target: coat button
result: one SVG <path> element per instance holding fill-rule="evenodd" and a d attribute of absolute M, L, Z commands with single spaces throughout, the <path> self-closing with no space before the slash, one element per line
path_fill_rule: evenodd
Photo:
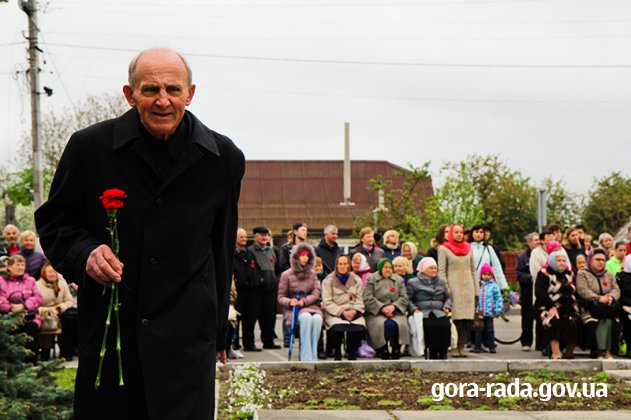
<path fill-rule="evenodd" d="M 149 320 L 147 319 L 142 319 L 141 321 L 141 325 L 144 326 L 148 326 L 149 324 Z"/>
<path fill-rule="evenodd" d="M 156 205 L 159 207 L 163 207 L 164 203 L 164 200 L 162 198 L 158 198 L 156 201 Z"/>
<path fill-rule="evenodd" d="M 157 259 L 153 257 L 152 256 L 149 260 L 149 263 L 153 266 L 157 265 L 158 263 Z"/>

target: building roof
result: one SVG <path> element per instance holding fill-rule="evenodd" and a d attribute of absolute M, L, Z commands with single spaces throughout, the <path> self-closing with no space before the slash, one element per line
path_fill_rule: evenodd
<path fill-rule="evenodd" d="M 254 226 L 268 226 L 275 236 L 287 231 L 294 223 L 305 222 L 311 231 L 320 231 L 329 224 L 334 224 L 342 231 L 352 231 L 355 227 L 355 219 L 368 213 L 378 205 L 378 193 L 369 189 L 369 180 L 380 175 L 385 179 L 391 180 L 395 187 L 402 185 L 403 179 L 396 174 L 401 171 L 410 172 L 405 169 L 385 161 L 351 161 L 351 198 L 355 206 L 343 206 L 339 203 L 343 201 L 343 161 L 325 161 L 321 160 L 295 161 L 253 160 L 246 162 L 246 170 L 242 185 L 239 206 L 239 225 L 251 233 Z M 431 179 L 418 185 L 418 192 L 424 196 L 433 195 Z"/>

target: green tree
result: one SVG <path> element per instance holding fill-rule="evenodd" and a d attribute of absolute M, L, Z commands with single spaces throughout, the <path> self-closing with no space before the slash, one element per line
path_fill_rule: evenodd
<path fill-rule="evenodd" d="M 24 345 L 29 338 L 24 334 L 14 334 L 24 320 L 20 313 L 11 313 L 0 316 L 0 418 L 11 419 L 70 419 L 72 414 L 72 391 L 59 388 L 55 383 L 54 372 L 63 368 L 60 360 L 40 363 L 36 368 L 22 362 L 28 352 Z"/>
<path fill-rule="evenodd" d="M 626 178 L 619 172 L 614 172 L 600 179 L 594 179 L 594 183 L 588 194 L 585 207 L 583 208 L 582 217 L 583 221 L 587 226 L 589 231 L 597 235 L 603 232 L 608 232 L 615 235 L 622 226 L 629 221 L 631 214 L 631 178 Z"/>

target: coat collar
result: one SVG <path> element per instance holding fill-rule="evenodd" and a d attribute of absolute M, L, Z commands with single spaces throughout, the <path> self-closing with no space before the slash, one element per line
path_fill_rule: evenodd
<path fill-rule="evenodd" d="M 133 108 L 118 118 L 115 125 L 113 137 L 113 149 L 117 150 L 134 140 L 141 137 L 142 131 L 139 122 L 139 117 L 136 108 Z M 189 111 L 185 111 L 190 118 L 193 128 L 191 142 L 197 144 L 209 152 L 220 155 L 214 133 L 203 124 Z"/>

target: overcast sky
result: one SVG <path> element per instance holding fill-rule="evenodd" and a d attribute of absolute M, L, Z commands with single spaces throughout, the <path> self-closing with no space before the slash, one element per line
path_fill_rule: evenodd
<path fill-rule="evenodd" d="M 140 50 L 157 45 L 180 50 L 190 61 L 197 90 L 190 109 L 208 126 L 232 138 L 249 159 L 343 159 L 343 123 L 350 121 L 352 159 L 385 160 L 404 166 L 431 160 L 435 172 L 445 160 L 460 160 L 473 153 L 500 153 L 507 163 L 539 182 L 544 176 L 564 177 L 571 192 L 584 193 L 595 178 L 617 170 L 631 177 L 631 1 L 617 0 L 207 0 L 157 1 L 55 0 L 41 3 L 39 22 L 44 60 L 41 84 L 55 89 L 52 98 L 42 97 L 43 111 L 67 109 L 91 94 L 122 92 L 128 61 Z M 28 87 L 23 72 L 27 65 L 23 32 L 27 27 L 26 16 L 13 0 L 0 4 L 0 151 L 2 157 L 16 152 L 19 137 L 30 127 Z"/>

